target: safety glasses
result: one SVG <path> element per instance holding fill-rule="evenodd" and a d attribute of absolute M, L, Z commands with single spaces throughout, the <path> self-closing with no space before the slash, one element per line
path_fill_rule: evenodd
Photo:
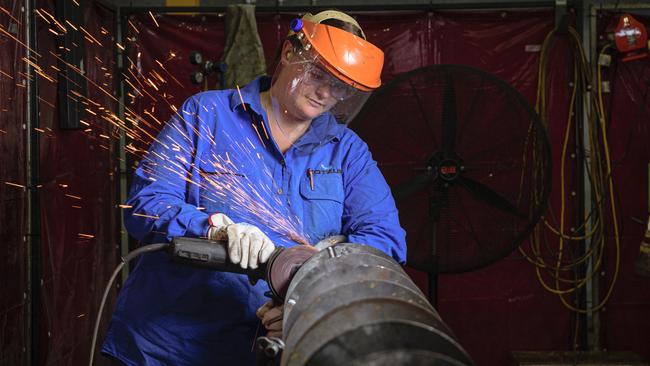
<path fill-rule="evenodd" d="M 352 95 L 355 91 L 352 87 L 344 83 L 316 64 L 310 63 L 305 67 L 305 75 L 303 81 L 306 85 L 310 85 L 318 88 L 325 87 L 329 87 L 329 92 L 336 100 L 341 101 Z"/>

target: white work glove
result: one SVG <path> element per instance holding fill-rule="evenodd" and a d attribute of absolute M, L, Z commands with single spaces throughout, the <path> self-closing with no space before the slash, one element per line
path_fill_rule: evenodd
<path fill-rule="evenodd" d="M 208 233 L 208 238 L 214 240 L 225 240 L 223 234 L 227 234 L 228 244 L 228 252 L 230 261 L 235 264 L 239 263 L 242 268 L 247 268 L 256 269 L 259 263 L 265 263 L 273 252 L 275 247 L 271 241 L 260 229 L 255 226 L 244 223 L 235 223 L 225 215 L 219 213 L 211 215 L 209 220 L 210 226 Z"/>

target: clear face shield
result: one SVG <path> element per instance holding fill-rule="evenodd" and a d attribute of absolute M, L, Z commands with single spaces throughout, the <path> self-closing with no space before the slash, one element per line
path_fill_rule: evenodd
<path fill-rule="evenodd" d="M 278 67 L 273 75 L 271 93 L 274 111 L 280 112 L 297 120 L 311 120 L 326 112 L 330 112 L 339 123 L 348 124 L 359 111 L 370 95 L 372 91 L 362 91 L 347 84 L 328 72 L 318 58 L 309 52 L 291 53 L 287 60 Z"/>
<path fill-rule="evenodd" d="M 283 118 L 289 118 L 298 121 L 312 120 L 322 114 L 328 112 L 334 116 L 339 123 L 347 124 L 354 118 L 375 88 L 380 85 L 379 75 L 383 64 L 383 53 L 378 49 L 363 39 L 345 31 L 334 27 L 305 21 L 290 44 L 286 43 L 279 63 L 272 78 L 271 99 L 273 112 L 281 114 Z"/>

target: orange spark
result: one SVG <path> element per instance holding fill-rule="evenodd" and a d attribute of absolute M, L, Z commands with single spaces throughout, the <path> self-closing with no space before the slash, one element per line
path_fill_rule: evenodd
<path fill-rule="evenodd" d="M 257 127 L 253 124 L 251 124 L 255 131 L 259 139 L 262 144 L 262 145 L 266 147 L 266 146 L 259 132 Z M 249 139 L 249 142 L 252 146 L 252 144 Z M 254 146 L 253 147 L 254 149 Z"/>
<path fill-rule="evenodd" d="M 39 9 L 39 10 L 46 14 L 55 24 L 60 29 L 65 33 L 67 32 L 67 29 L 55 19 L 55 17 L 42 8 Z"/>
<path fill-rule="evenodd" d="M 172 75 L 164 66 L 160 61 L 156 60 L 155 60 L 161 68 L 166 74 L 173 79 L 175 83 L 182 87 L 184 87 L 177 78 Z"/>
<path fill-rule="evenodd" d="M 270 138 L 264 123 L 261 123 L 262 128 L 267 139 L 268 140 L 270 140 Z"/>
<path fill-rule="evenodd" d="M 103 47 L 102 43 L 100 42 L 88 32 L 81 26 L 80 27 L 80 28 L 82 31 L 84 33 L 89 37 L 101 47 Z"/>
<path fill-rule="evenodd" d="M 48 75 L 43 72 L 43 71 L 39 69 L 35 69 L 34 71 L 39 75 L 43 77 L 45 79 L 52 83 L 55 83 L 56 81 Z"/>
<path fill-rule="evenodd" d="M 46 100 L 39 96 L 37 96 L 38 100 L 39 100 L 45 104 L 52 108 L 55 108 L 55 105 L 52 103 Z"/>
<path fill-rule="evenodd" d="M 12 76 L 7 73 L 6 73 L 1 70 L 0 69 L 0 74 L 5 76 L 11 79 L 15 79 Z"/>
<path fill-rule="evenodd" d="M 0 11 L 1 11 L 5 13 L 15 22 L 19 25 L 21 25 L 21 22 L 19 20 L 12 16 L 12 14 L 7 10 L 3 7 L 0 6 Z"/>
<path fill-rule="evenodd" d="M 3 182 L 7 185 L 18 187 L 23 189 L 24 191 L 26 188 L 26 186 L 15 183 L 9 182 L 7 181 Z"/>
<path fill-rule="evenodd" d="M 157 91 L 159 91 L 158 87 L 155 84 L 150 78 L 146 78 L 146 79 L 151 86 Z"/>
<path fill-rule="evenodd" d="M 0 26 L 0 32 L 13 40 L 22 46 L 29 50 L 33 53 L 39 57 L 41 57 L 41 55 L 39 53 L 32 49 L 27 46 L 28 45 L 24 43 L 10 33 L 5 30 L 4 27 Z"/>
<path fill-rule="evenodd" d="M 139 34 L 139 31 L 131 21 L 132 20 L 128 20 L 128 23 L 133 29 L 136 33 L 137 34 Z"/>
<path fill-rule="evenodd" d="M 46 14 L 49 18 L 50 16 L 50 19 L 54 19 L 54 17 L 48 12 L 44 9 L 43 8 L 39 8 L 39 10 Z"/>
<path fill-rule="evenodd" d="M 157 27 L 159 27 L 159 25 L 151 11 L 148 12 L 154 22 Z"/>
<path fill-rule="evenodd" d="M 150 73 L 157 79 L 162 83 L 164 83 L 167 81 L 154 70 L 153 69 Z"/>
<path fill-rule="evenodd" d="M 65 23 L 66 23 L 70 26 L 76 31 L 78 31 L 78 28 L 69 21 L 66 18 Z"/>
<path fill-rule="evenodd" d="M 148 218 L 156 219 L 156 220 L 160 218 L 158 216 L 154 216 L 142 214 L 136 213 L 132 213 L 133 216 L 138 216 Z"/>
<path fill-rule="evenodd" d="M 161 121 L 160 121 L 152 115 L 149 111 L 145 110 L 144 113 L 145 114 L 149 116 L 156 122 L 157 122 L 158 125 L 162 125 Z"/>
<path fill-rule="evenodd" d="M 40 9 L 35 9 L 34 12 L 38 15 L 46 22 L 49 24 L 51 24 L 51 22 L 38 10 Z"/>
<path fill-rule="evenodd" d="M 242 105 L 244 109 L 244 111 L 246 111 L 246 107 L 244 102 L 243 99 L 240 89 L 239 85 L 236 85 L 236 88 L 238 92 Z"/>

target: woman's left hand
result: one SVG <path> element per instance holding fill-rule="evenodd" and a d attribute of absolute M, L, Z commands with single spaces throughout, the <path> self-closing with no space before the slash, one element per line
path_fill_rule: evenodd
<path fill-rule="evenodd" d="M 256 313 L 257 317 L 261 319 L 262 323 L 267 330 L 267 337 L 271 337 L 282 338 L 283 306 L 283 304 L 278 306 L 274 305 L 273 300 L 269 300 L 263 305 L 258 309 Z"/>

